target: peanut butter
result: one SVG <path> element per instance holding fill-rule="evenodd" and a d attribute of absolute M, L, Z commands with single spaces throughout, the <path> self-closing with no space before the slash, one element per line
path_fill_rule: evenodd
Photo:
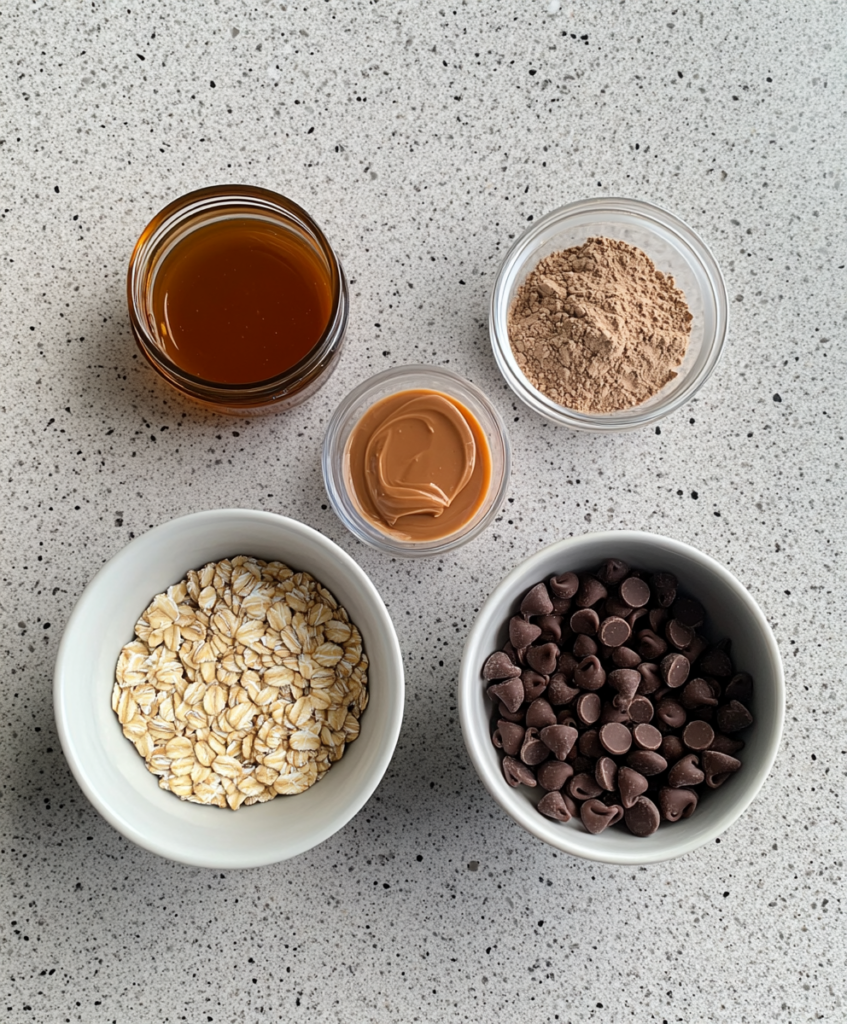
<path fill-rule="evenodd" d="M 344 472 L 348 487 L 363 516 L 381 531 L 405 540 L 424 541 L 439 539 L 456 532 L 474 518 L 487 494 L 491 478 L 491 457 L 487 441 L 475 416 L 455 398 L 433 390 L 418 389 L 403 391 L 376 402 L 353 428 L 345 449 Z"/>

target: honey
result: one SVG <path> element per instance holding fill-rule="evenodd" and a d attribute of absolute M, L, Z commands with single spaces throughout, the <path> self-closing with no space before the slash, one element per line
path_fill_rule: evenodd
<path fill-rule="evenodd" d="M 290 408 L 314 395 L 337 368 L 345 339 L 349 308 L 349 292 L 345 273 L 330 243 L 308 212 L 286 197 L 266 189 L 243 185 L 218 185 L 193 191 L 171 202 L 146 225 L 132 252 L 127 273 L 127 303 L 133 334 L 142 354 L 160 377 L 185 396 L 223 414 L 255 416 Z"/>
<path fill-rule="evenodd" d="M 322 338 L 331 317 L 333 298 L 328 267 L 307 239 L 282 225 L 258 216 L 237 215 L 204 223 L 183 235 L 162 260 L 153 279 L 149 316 L 160 349 L 180 370 L 209 382 L 229 385 L 262 382 L 284 373 L 303 360 Z"/>

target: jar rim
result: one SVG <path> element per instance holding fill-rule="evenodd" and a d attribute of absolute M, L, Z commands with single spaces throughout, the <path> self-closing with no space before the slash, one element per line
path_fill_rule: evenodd
<path fill-rule="evenodd" d="M 172 383 L 187 390 L 196 397 L 210 400 L 243 397 L 260 399 L 287 389 L 318 373 L 345 334 L 349 306 L 347 282 L 340 262 L 321 228 L 304 208 L 282 194 L 257 186 L 234 184 L 223 184 L 196 189 L 177 198 L 161 209 L 146 225 L 132 251 L 127 272 L 127 300 L 130 319 L 135 339 L 148 361 Z M 165 354 L 156 343 L 142 313 L 147 303 L 142 302 L 147 275 L 157 254 L 168 241 L 189 219 L 205 214 L 219 213 L 231 207 L 250 212 L 275 214 L 315 243 L 326 261 L 332 296 L 331 308 L 324 331 L 312 347 L 297 363 L 278 374 L 260 381 L 239 383 L 212 381 L 183 369 Z"/>

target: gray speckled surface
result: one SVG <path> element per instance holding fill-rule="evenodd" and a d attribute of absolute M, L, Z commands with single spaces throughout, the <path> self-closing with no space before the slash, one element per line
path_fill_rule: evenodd
<path fill-rule="evenodd" d="M 349 4 L 327 3 L 60 4 L 10 0 L 0 8 L 0 323 L 3 457 L 2 650 L 0 1017 L 7 1021 L 367 1021 L 840 1022 L 845 1021 L 845 745 L 843 613 L 845 582 L 845 21 L 839 3 L 646 3 Z M 87 804 L 63 761 L 53 723 L 50 680 L 59 635 L 85 582 L 131 536 L 179 513 L 234 503 L 284 512 L 322 530 L 355 556 L 379 586 L 397 625 L 408 668 L 408 712 L 397 754 L 378 793 L 354 821 L 320 848 L 293 862 L 245 873 L 215 873 L 169 864 L 123 840 Z M 475 608 L 513 563 L 559 536 L 607 527 L 656 530 L 695 544 L 727 564 L 751 590 L 773 624 L 787 666 L 788 708 L 782 753 L 758 801 L 718 843 L 669 865 L 637 870 L 583 864 L 534 842 L 498 810 L 472 772 L 461 742 L 453 695 L 460 651 Z M 692 405 L 653 430 L 607 439 L 571 435 L 516 408 L 497 373 L 487 341 L 487 298 L 501 254 L 530 218 L 576 197 L 627 194 L 668 206 L 701 233 L 723 266 L 732 299 L 730 348 L 711 382 Z M 317 399 L 287 415 L 246 422 L 209 416 L 167 392 L 135 353 L 124 308 L 124 272 L 133 241 L 155 210 L 185 190 L 230 179 L 283 190 L 311 210 L 338 249 L 352 282 L 352 322 L 341 369 Z M 419 359 L 448 364 L 485 387 L 509 422 L 518 459 L 502 520 L 472 545 L 441 561 L 398 563 L 356 544 L 326 508 L 317 455 L 328 414 L 345 390 L 378 368 Z"/>

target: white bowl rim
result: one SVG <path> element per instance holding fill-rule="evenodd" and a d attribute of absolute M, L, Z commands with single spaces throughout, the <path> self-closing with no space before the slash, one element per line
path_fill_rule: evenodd
<path fill-rule="evenodd" d="M 574 856 L 598 862 L 633 866 L 666 861 L 689 853 L 721 835 L 742 815 L 759 793 L 778 753 L 784 725 L 785 705 L 784 669 L 776 640 L 764 614 L 747 590 L 732 573 L 712 557 L 681 541 L 647 531 L 613 531 L 587 533 L 555 542 L 541 549 L 517 565 L 497 586 L 480 609 L 466 641 L 460 669 L 457 702 L 462 733 L 467 752 L 482 783 L 503 810 L 536 838 Z M 720 821 L 700 835 L 667 851 L 661 849 L 651 856 L 641 853 L 635 844 L 630 854 L 610 855 L 599 848 L 594 854 L 573 842 L 569 830 L 561 829 L 554 843 L 544 829 L 546 820 L 527 804 L 513 804 L 507 798 L 510 791 L 499 773 L 495 775 L 477 753 L 478 748 L 471 739 L 479 730 L 472 712 L 470 693 L 480 686 L 480 657 L 476 649 L 478 636 L 507 601 L 514 601 L 516 581 L 535 566 L 541 566 L 552 554 L 565 555 L 587 538 L 611 544 L 635 540 L 654 539 L 679 553 L 694 557 L 732 589 L 740 594 L 758 623 L 776 669 L 773 682 L 778 710 L 778 726 L 769 738 L 764 756 L 755 768 L 759 780 L 723 814 Z M 485 742 L 489 741 L 487 721 L 485 727 Z"/>
<path fill-rule="evenodd" d="M 333 541 L 307 525 L 291 518 L 267 511 L 241 508 L 207 510 L 176 517 L 151 529 L 132 540 L 106 562 L 84 588 L 65 627 L 56 657 L 53 688 L 54 713 L 62 751 L 76 781 L 91 804 L 116 830 L 139 846 L 167 859 L 199 867 L 233 869 L 258 867 L 289 859 L 317 846 L 345 826 L 362 808 L 378 787 L 393 757 L 403 721 L 405 694 L 403 658 L 394 626 L 382 599 L 369 577 L 353 558 Z M 282 524 L 296 535 L 314 540 L 331 550 L 341 566 L 367 595 L 384 627 L 384 636 L 398 693 L 395 709 L 389 720 L 388 733 L 370 780 L 346 806 L 343 813 L 335 816 L 313 834 L 317 838 L 302 843 L 280 857 L 268 856 L 223 863 L 214 853 L 207 858 L 187 858 L 176 843 L 157 842 L 135 828 L 99 796 L 98 788 L 85 771 L 74 739 L 67 727 L 67 711 L 63 682 L 67 653 L 76 624 L 87 615 L 96 590 L 128 560 L 127 552 L 151 545 L 167 533 L 184 529 L 188 521 L 199 524 L 204 521 L 224 520 L 233 514 L 276 524 Z"/>

